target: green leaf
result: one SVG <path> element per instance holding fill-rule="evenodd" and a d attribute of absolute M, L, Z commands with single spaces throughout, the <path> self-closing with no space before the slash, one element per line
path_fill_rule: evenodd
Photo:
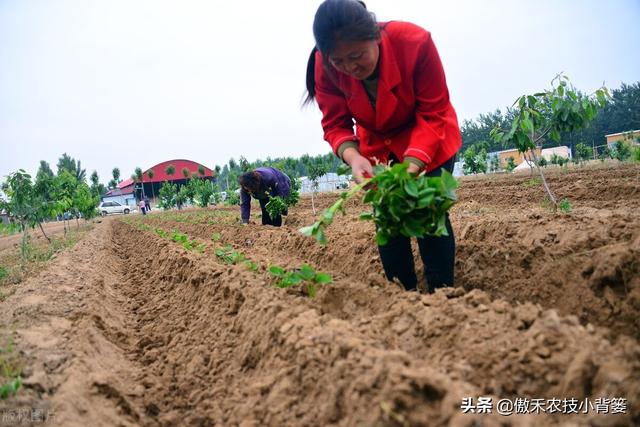
<path fill-rule="evenodd" d="M 319 223 L 315 223 L 312 225 L 303 227 L 299 229 L 299 232 L 306 236 L 310 237 L 314 235 L 314 230 L 317 229 L 317 224 Z"/>
<path fill-rule="evenodd" d="M 307 280 L 313 280 L 316 274 L 315 270 L 312 267 L 307 264 L 303 264 L 299 270 L 299 274 L 302 279 Z"/>
<path fill-rule="evenodd" d="M 273 275 L 277 277 L 281 277 L 284 276 L 285 272 L 286 271 L 282 268 L 278 266 L 273 265 L 269 267 L 269 272 Z"/>
<path fill-rule="evenodd" d="M 315 275 L 315 279 L 313 280 L 317 283 L 322 284 L 327 284 L 332 282 L 332 276 L 326 273 L 320 272 Z"/>
<path fill-rule="evenodd" d="M 359 217 L 360 220 L 373 220 L 373 214 L 365 212 L 360 214 Z"/>
<path fill-rule="evenodd" d="M 409 196 L 416 198 L 418 198 L 418 187 L 415 181 L 416 180 L 410 179 L 405 184 L 404 189 Z"/>
<path fill-rule="evenodd" d="M 379 246 L 383 246 L 387 245 L 388 241 L 388 237 L 381 231 L 378 231 L 376 234 L 376 241 Z"/>

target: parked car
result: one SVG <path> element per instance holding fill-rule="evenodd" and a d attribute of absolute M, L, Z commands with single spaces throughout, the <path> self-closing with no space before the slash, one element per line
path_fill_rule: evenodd
<path fill-rule="evenodd" d="M 121 204 L 117 202 L 113 201 L 106 202 L 101 202 L 99 206 L 98 205 L 98 210 L 102 216 L 119 213 L 126 214 L 130 214 L 131 210 L 130 206 Z"/>

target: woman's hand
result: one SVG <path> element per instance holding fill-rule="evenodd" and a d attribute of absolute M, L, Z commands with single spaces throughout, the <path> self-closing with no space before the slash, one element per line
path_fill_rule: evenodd
<path fill-rule="evenodd" d="M 412 173 L 417 174 L 421 171 L 420 167 L 417 164 L 410 162 L 407 170 L 408 173 Z"/>
<path fill-rule="evenodd" d="M 344 161 L 350 165 L 352 169 L 353 176 L 357 183 L 361 183 L 364 179 L 373 175 L 373 169 L 369 160 L 363 156 L 354 148 L 348 148 L 343 152 L 343 157 Z"/>

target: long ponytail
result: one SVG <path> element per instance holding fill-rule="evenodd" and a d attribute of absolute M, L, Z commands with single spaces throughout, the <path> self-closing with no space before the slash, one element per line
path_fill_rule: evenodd
<path fill-rule="evenodd" d="M 315 98 L 315 68 L 317 47 L 314 46 L 309 57 L 307 65 L 306 76 L 306 83 L 307 95 L 303 103 L 303 106 L 313 102 Z"/>

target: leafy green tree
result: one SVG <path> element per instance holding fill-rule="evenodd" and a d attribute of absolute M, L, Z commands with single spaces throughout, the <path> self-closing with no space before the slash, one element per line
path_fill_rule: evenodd
<path fill-rule="evenodd" d="M 122 182 L 121 181 L 120 176 L 120 172 L 119 168 L 115 167 L 112 171 L 112 179 L 108 182 L 107 187 L 109 189 L 113 189 L 117 188 L 118 183 Z"/>
<path fill-rule="evenodd" d="M 64 233 L 66 234 L 68 229 L 67 222 L 70 218 L 68 216 L 77 214 L 77 213 L 73 205 L 74 195 L 78 186 L 78 182 L 74 175 L 72 175 L 68 170 L 62 170 L 56 178 L 56 182 L 55 186 L 56 192 L 55 198 L 57 202 L 56 209 L 57 213 L 63 215 Z"/>
<path fill-rule="evenodd" d="M 188 179 L 190 175 L 190 171 L 186 167 L 181 170 L 182 174 L 185 179 Z"/>
<path fill-rule="evenodd" d="M 575 156 L 578 162 L 581 162 L 590 160 L 592 156 L 592 149 L 583 143 L 578 143 L 575 147 Z"/>
<path fill-rule="evenodd" d="M 493 155 L 490 157 L 489 164 L 489 168 L 490 172 L 498 172 L 500 169 L 500 160 L 498 155 Z"/>
<path fill-rule="evenodd" d="M 100 199 L 96 196 L 92 195 L 90 188 L 85 182 L 80 182 L 77 187 L 73 195 L 72 205 L 75 210 L 82 215 L 86 222 L 87 221 L 93 218 L 97 215 L 97 205 Z M 76 220 L 77 228 L 79 228 L 78 216 L 76 214 Z"/>
<path fill-rule="evenodd" d="M 316 215 L 316 210 L 314 200 L 314 196 L 317 194 L 319 185 L 319 178 L 327 174 L 327 168 L 325 164 L 319 161 L 313 159 L 309 159 L 305 165 L 307 168 L 308 173 L 308 177 L 311 182 L 312 190 L 311 197 L 312 195 L 312 206 L 313 214 Z"/>
<path fill-rule="evenodd" d="M 513 171 L 517 166 L 513 157 L 512 158 L 511 156 L 506 159 L 507 163 L 505 168 L 509 173 L 513 172 Z"/>
<path fill-rule="evenodd" d="M 93 196 L 97 197 L 98 203 L 100 199 L 106 192 L 107 191 L 104 185 L 99 182 L 99 177 L 97 171 L 94 170 L 90 177 L 91 186 L 90 189 Z"/>
<path fill-rule="evenodd" d="M 210 181 L 201 178 L 191 179 L 190 185 L 192 188 L 193 197 L 199 207 L 207 207 L 209 204 L 215 192 L 214 185 Z"/>
<path fill-rule="evenodd" d="M 40 215 L 42 211 L 40 206 L 41 201 L 35 191 L 31 179 L 30 175 L 22 169 L 9 175 L 2 186 L 2 190 L 7 196 L 8 200 L 0 200 L 0 210 L 4 209 L 19 222 L 21 230 L 23 234 L 21 244 L 21 256 L 23 261 L 26 261 L 28 257 L 28 243 L 29 237 L 28 230 L 39 224 L 44 235 L 41 225 L 42 219 Z"/>
<path fill-rule="evenodd" d="M 132 175 L 132 179 L 134 180 L 134 183 L 140 183 L 142 190 L 142 198 L 146 197 L 145 196 L 144 187 L 143 179 L 144 181 L 144 175 L 142 170 L 140 167 L 136 167 L 134 171 L 134 175 Z"/>
<path fill-rule="evenodd" d="M 545 157 L 540 157 L 538 160 L 538 165 L 541 167 L 546 167 L 548 163 Z"/>
<path fill-rule="evenodd" d="M 504 129 L 498 126 L 490 133 L 495 142 L 512 144 L 523 154 L 529 152 L 542 179 L 542 183 L 552 203 L 557 210 L 558 205 L 557 200 L 548 185 L 543 172 L 539 166 L 535 150 L 541 141 L 548 136 L 554 141 L 559 142 L 561 138 L 561 132 L 572 132 L 583 128 L 596 117 L 598 106 L 605 107 L 608 95 L 607 88 L 598 89 L 592 96 L 583 95 L 571 86 L 567 77 L 559 74 L 552 82 L 552 89 L 530 95 L 523 95 L 517 99 L 514 118 L 509 129 Z"/>
<path fill-rule="evenodd" d="M 625 141 L 616 141 L 614 145 L 614 150 L 613 148 L 612 154 L 614 158 L 620 161 L 625 161 L 631 158 L 631 146 Z"/>
<path fill-rule="evenodd" d="M 149 169 L 147 172 L 147 177 L 148 175 L 149 180 L 152 180 L 154 176 L 154 172 L 153 169 Z M 151 184 L 152 198 L 155 198 L 154 191 L 154 184 L 152 181 Z"/>
<path fill-rule="evenodd" d="M 206 176 L 205 175 L 205 167 L 201 165 L 199 165 L 198 168 L 198 174 L 202 177 Z"/>
<path fill-rule="evenodd" d="M 50 167 L 49 163 L 43 160 L 41 160 L 37 175 L 44 174 L 45 174 L 50 177 L 53 178 L 55 175 Z"/>
<path fill-rule="evenodd" d="M 182 208 L 187 201 L 191 199 L 192 201 L 193 196 L 190 189 L 188 185 L 183 185 L 178 191 L 178 192 L 176 196 L 176 203 L 178 207 L 178 209 L 182 209 Z"/>
<path fill-rule="evenodd" d="M 240 198 L 239 194 L 235 191 L 228 192 L 226 201 L 225 199 L 225 204 L 230 205 L 240 205 Z"/>
<path fill-rule="evenodd" d="M 66 170 L 74 176 L 78 182 L 84 182 L 86 178 L 86 170 L 81 168 L 81 164 L 80 160 L 76 161 L 66 153 L 62 153 L 64 154 L 59 158 L 57 166 L 58 170 L 58 174 L 60 174 L 62 170 Z"/>
<path fill-rule="evenodd" d="M 176 184 L 170 183 L 165 181 L 160 188 L 159 192 L 159 196 L 160 200 L 159 206 L 166 210 L 171 209 L 176 206 L 177 198 L 177 188 Z"/>
<path fill-rule="evenodd" d="M 487 169 L 487 151 L 481 142 L 476 144 L 472 145 L 466 149 L 463 155 L 463 171 L 464 175 L 482 173 L 486 173 Z"/>
<path fill-rule="evenodd" d="M 242 173 L 250 171 L 252 169 L 251 165 L 244 156 L 240 156 L 239 161 L 239 167 Z"/>
<path fill-rule="evenodd" d="M 176 169 L 174 165 L 172 164 L 171 164 L 166 167 L 165 172 L 167 175 L 172 176 L 175 174 Z"/>

